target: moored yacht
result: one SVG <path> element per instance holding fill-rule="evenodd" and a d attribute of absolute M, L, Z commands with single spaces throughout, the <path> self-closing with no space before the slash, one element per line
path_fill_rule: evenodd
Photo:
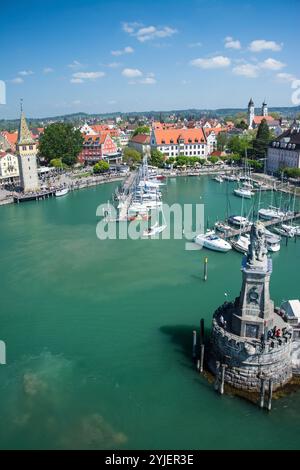
<path fill-rule="evenodd" d="M 250 199 L 254 194 L 251 190 L 244 187 L 240 188 L 234 189 L 234 194 L 237 196 L 245 198 Z"/>
<path fill-rule="evenodd" d="M 265 208 L 259 209 L 258 213 L 260 218 L 266 220 L 278 219 L 282 219 L 285 215 L 286 214 L 278 209 L 280 208 L 278 208 L 270 206 L 268 207 L 270 208 L 264 209 Z"/>
<path fill-rule="evenodd" d="M 242 227 L 246 226 L 251 225 L 251 223 L 248 218 L 241 216 L 235 215 L 233 215 L 228 218 L 228 222 L 236 226 Z"/>
<path fill-rule="evenodd" d="M 232 247 L 237 251 L 241 253 L 246 254 L 248 250 L 248 248 L 250 244 L 250 238 L 249 234 L 239 235 L 238 239 L 232 241 Z"/>
<path fill-rule="evenodd" d="M 231 245 L 225 240 L 219 237 L 215 234 L 215 231 L 209 230 L 204 234 L 200 234 L 196 236 L 194 240 L 196 244 L 211 250 L 221 252 L 227 252 L 231 249 Z"/>

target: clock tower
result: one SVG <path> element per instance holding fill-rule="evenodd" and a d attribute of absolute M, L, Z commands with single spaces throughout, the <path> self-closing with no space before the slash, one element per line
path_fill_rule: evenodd
<path fill-rule="evenodd" d="M 33 139 L 27 124 L 21 105 L 21 114 L 18 137 L 17 148 L 18 159 L 19 163 L 20 177 L 20 183 L 21 187 L 24 192 L 34 192 L 40 189 L 37 167 L 37 147 L 36 143 Z"/>
<path fill-rule="evenodd" d="M 269 330 L 273 325 L 274 302 L 270 299 L 269 288 L 270 278 L 272 271 L 272 259 L 267 257 L 267 251 L 265 244 L 264 226 L 258 222 L 252 225 L 251 234 L 251 243 L 249 247 L 248 254 L 243 258 L 242 269 L 243 281 L 240 296 L 238 299 L 238 307 L 232 318 L 232 330 L 237 336 L 259 338 L 264 334 L 265 330 Z"/>

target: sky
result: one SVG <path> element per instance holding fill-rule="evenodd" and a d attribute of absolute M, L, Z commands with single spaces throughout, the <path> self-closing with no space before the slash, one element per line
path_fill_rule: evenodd
<path fill-rule="evenodd" d="M 14 118 L 19 116 L 20 98 L 24 103 L 24 111 L 28 117 L 43 117 L 80 112 L 95 113 L 206 108 L 246 107 L 251 96 L 258 108 L 265 98 L 269 106 L 292 106 L 293 81 L 300 78 L 299 41 L 300 0 L 183 0 L 151 0 L 42 0 L 13 1 L 0 4 L 1 27 L 0 32 L 1 55 L 0 78 L 6 84 L 6 104 L 0 104 L 0 118 Z"/>

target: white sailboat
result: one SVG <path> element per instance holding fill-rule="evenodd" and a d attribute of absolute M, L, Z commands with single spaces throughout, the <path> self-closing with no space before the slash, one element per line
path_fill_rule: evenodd
<path fill-rule="evenodd" d="M 237 196 L 249 199 L 254 195 L 254 192 L 253 192 L 249 189 L 245 187 L 240 187 L 242 188 L 238 188 L 234 189 L 234 194 Z"/>
<path fill-rule="evenodd" d="M 159 225 L 159 222 L 157 221 L 151 226 L 148 229 L 144 230 L 142 236 L 145 237 L 153 237 L 158 234 L 164 231 L 167 227 L 163 211 L 161 211 L 162 215 L 162 221 L 163 221 L 162 225 Z"/>

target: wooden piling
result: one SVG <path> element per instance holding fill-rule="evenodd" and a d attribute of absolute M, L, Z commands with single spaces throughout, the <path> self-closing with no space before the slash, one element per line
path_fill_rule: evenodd
<path fill-rule="evenodd" d="M 262 408 L 264 407 L 265 389 L 265 379 L 263 378 L 261 378 L 260 395 L 259 405 L 261 409 Z"/>
<path fill-rule="evenodd" d="M 226 364 L 222 364 L 221 367 L 221 379 L 220 390 L 219 390 L 221 395 L 225 394 L 224 393 L 224 389 L 225 375 L 225 370 L 227 366 Z"/>
<path fill-rule="evenodd" d="M 208 275 L 208 259 L 209 258 L 205 257 L 204 262 L 204 281 L 207 281 Z"/>
<path fill-rule="evenodd" d="M 271 377 L 269 380 L 268 401 L 267 407 L 268 411 L 271 411 L 272 405 L 272 401 L 273 385 L 273 381 Z"/>
<path fill-rule="evenodd" d="M 193 332 L 193 344 L 192 353 L 193 359 L 195 359 L 197 354 L 196 355 L 197 339 L 197 333 L 195 329 Z"/>
<path fill-rule="evenodd" d="M 204 355 L 205 345 L 203 344 L 201 344 L 200 349 L 200 373 L 203 373 L 204 367 Z"/>
<path fill-rule="evenodd" d="M 214 386 L 214 388 L 217 392 L 219 388 L 219 376 L 220 362 L 218 361 L 216 361 L 216 372 Z"/>

